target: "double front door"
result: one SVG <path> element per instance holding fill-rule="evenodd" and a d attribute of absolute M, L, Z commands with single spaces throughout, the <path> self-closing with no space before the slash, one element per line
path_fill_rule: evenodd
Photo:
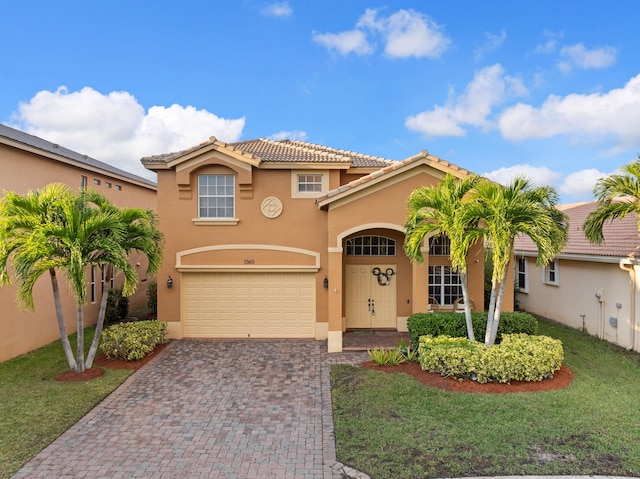
<path fill-rule="evenodd" d="M 386 264 L 370 264 L 368 265 L 345 265 L 345 300 L 346 328 L 397 328 L 396 311 L 396 265 Z"/>

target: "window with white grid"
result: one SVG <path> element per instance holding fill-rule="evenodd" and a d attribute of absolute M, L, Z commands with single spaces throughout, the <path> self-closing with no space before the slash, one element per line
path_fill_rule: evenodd
<path fill-rule="evenodd" d="M 235 212 L 235 179 L 234 175 L 199 175 L 198 183 L 199 218 L 234 218 Z"/>
<path fill-rule="evenodd" d="M 433 265 L 429 267 L 429 278 L 428 295 L 436 299 L 440 305 L 453 305 L 456 299 L 462 297 L 462 290 L 460 277 L 458 273 L 454 272 L 450 266 L 442 265 Z"/>

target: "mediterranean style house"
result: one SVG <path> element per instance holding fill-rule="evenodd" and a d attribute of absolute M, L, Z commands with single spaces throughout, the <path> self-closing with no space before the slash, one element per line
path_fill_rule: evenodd
<path fill-rule="evenodd" d="M 52 142 L 28 134 L 0 124 L 0 162 L 3 172 L 0 178 L 0 192 L 11 191 L 21 194 L 38 189 L 52 182 L 64 183 L 73 188 L 92 188 L 98 190 L 120 207 L 138 207 L 156 210 L 156 184 L 150 181 L 70 150 Z M 17 308 L 16 293 L 17 289 L 15 285 L 0 287 L 0 303 L 2 310 L 0 317 L 0 362 L 45 345 L 59 338 L 50 280 L 47 274 L 38 280 L 34 290 L 35 311 L 24 311 Z M 97 320 L 102 288 L 99 269 L 86 272 L 90 277 L 89 303 L 85 309 L 85 320 L 89 326 Z M 73 333 L 76 329 L 76 313 L 75 300 L 67 288 L 65 281 L 60 281 L 60 287 L 67 333 Z M 142 283 L 130 301 L 132 309 L 146 301 L 147 265 L 145 257 L 131 259 L 136 264 Z"/>
<path fill-rule="evenodd" d="M 424 247 L 425 263 L 412 265 L 403 249 L 408 194 L 418 187 L 435 184 L 448 173 L 461 178 L 471 173 L 424 151 L 401 162 L 298 141 L 258 139 L 226 144 L 215 138 L 184 151 L 142 158 L 143 166 L 158 173 L 158 214 L 165 239 L 164 264 L 158 275 L 158 319 L 167 322 L 171 338 L 313 338 L 327 341 L 329 352 L 342 351 L 342 333 L 348 329 L 386 329 L 406 331 L 406 320 L 412 313 L 428 311 L 431 296 L 443 309 L 452 309 L 461 292 L 458 276 L 449 266 L 447 238 L 433 238 Z M 483 246 L 475 245 L 468 257 L 469 290 L 474 305 L 483 305 Z M 507 291 L 504 304 L 512 304 L 513 290 Z"/>
<path fill-rule="evenodd" d="M 588 214 L 596 208 L 596 201 L 560 207 L 569 217 L 569 240 L 563 252 L 545 268 L 536 270 L 537 249 L 528 237 L 519 237 L 515 244 L 515 272 L 517 291 L 517 301 L 522 309 L 576 328 L 625 348 L 640 351 L 640 275 L 639 241 L 637 218 L 631 214 L 620 220 L 605 223 L 603 230 L 605 240 L 602 245 L 591 245 L 584 234 L 582 226 Z"/>

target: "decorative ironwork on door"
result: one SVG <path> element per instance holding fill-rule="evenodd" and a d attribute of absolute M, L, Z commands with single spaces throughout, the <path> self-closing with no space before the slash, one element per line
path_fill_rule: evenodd
<path fill-rule="evenodd" d="M 395 275 L 395 271 L 391 268 L 387 268 L 384 273 L 379 267 L 374 267 L 372 270 L 372 274 L 377 277 L 378 284 L 381 286 L 385 286 L 390 284 L 390 278 Z"/>

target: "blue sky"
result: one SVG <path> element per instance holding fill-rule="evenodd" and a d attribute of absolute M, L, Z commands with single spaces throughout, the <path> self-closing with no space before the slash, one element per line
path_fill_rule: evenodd
<path fill-rule="evenodd" d="M 155 2 L 46 0 L 1 1 L 0 122 L 55 142 L 137 174 L 154 177 L 140 166 L 139 157 L 187 148 L 214 136 L 226 142 L 257 138 L 289 138 L 400 160 L 424 150 L 469 170 L 505 183 L 517 174 L 525 174 L 537 184 L 555 185 L 563 203 L 590 200 L 594 181 L 636 158 L 640 150 L 640 3 L 634 0 L 598 1 L 408 1 L 342 0 L 269 2 L 260 0 Z"/>

